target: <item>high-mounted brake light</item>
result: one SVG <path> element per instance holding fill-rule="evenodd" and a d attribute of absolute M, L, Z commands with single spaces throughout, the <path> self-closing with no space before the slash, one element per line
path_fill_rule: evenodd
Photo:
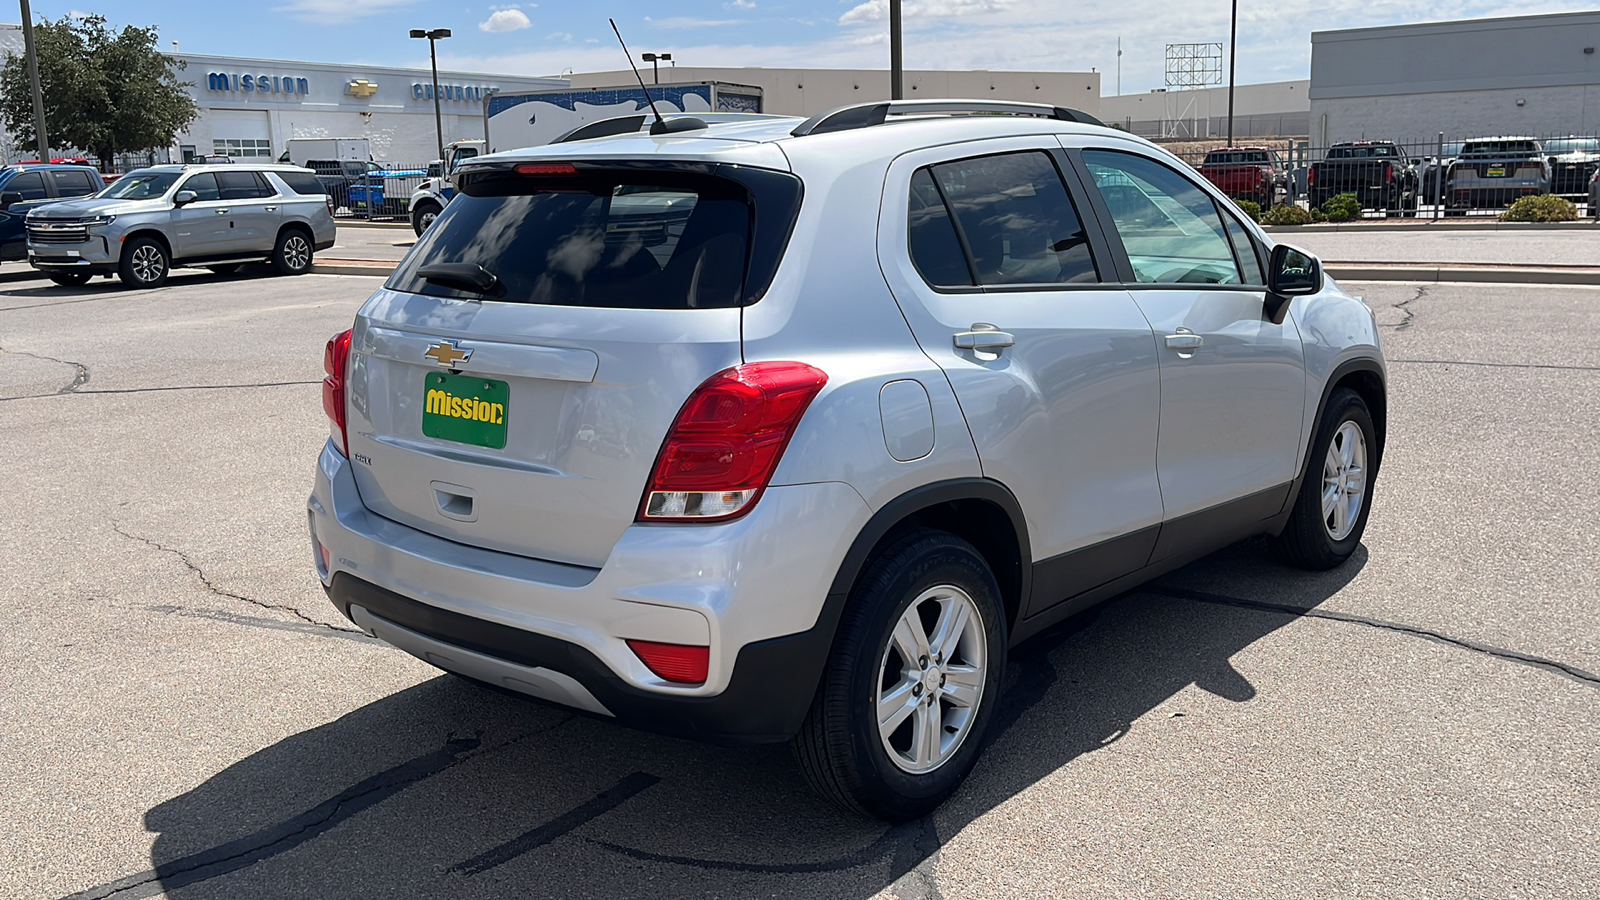
<path fill-rule="evenodd" d="M 718 521 L 740 516 L 751 510 L 767 485 L 806 408 L 825 385 L 828 375 L 814 367 L 800 362 L 764 362 L 741 365 L 717 373 L 695 390 L 679 413 L 665 439 L 641 503 L 638 521 Z"/>
<path fill-rule="evenodd" d="M 577 169 L 570 164 L 543 164 L 525 163 L 516 165 L 514 170 L 516 174 L 530 176 L 574 175 L 578 174 Z"/>
<path fill-rule="evenodd" d="M 325 377 L 322 383 L 323 408 L 330 421 L 330 436 L 340 453 L 348 458 L 348 443 L 346 425 L 346 390 L 349 356 L 352 338 L 352 330 L 345 330 L 331 337 L 325 346 L 324 363 Z"/>
<path fill-rule="evenodd" d="M 709 664 L 709 647 L 702 645 L 681 645 L 629 639 L 625 642 L 651 671 L 666 681 L 683 684 L 702 684 L 707 680 Z"/>

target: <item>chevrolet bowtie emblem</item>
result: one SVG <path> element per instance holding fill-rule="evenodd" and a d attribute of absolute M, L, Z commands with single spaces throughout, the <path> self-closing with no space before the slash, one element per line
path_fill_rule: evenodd
<path fill-rule="evenodd" d="M 429 346 L 423 355 L 434 360 L 441 366 L 453 369 L 457 363 L 466 361 L 471 357 L 473 350 L 469 348 L 464 350 L 459 348 L 454 341 L 445 340 Z"/>
<path fill-rule="evenodd" d="M 350 81 L 347 87 L 347 93 L 360 98 L 368 98 L 374 95 L 378 87 L 377 83 L 363 79 Z"/>

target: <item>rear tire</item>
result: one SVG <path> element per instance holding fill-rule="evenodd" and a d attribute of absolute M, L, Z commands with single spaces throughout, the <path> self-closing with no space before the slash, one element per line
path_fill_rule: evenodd
<path fill-rule="evenodd" d="M 905 534 L 872 560 L 850 596 L 817 695 L 792 745 L 803 773 L 818 792 L 846 810 L 896 823 L 931 813 L 961 785 L 980 753 L 998 704 L 1006 651 L 1006 623 L 998 586 L 986 561 L 970 544 L 948 533 L 925 529 Z"/>
<path fill-rule="evenodd" d="M 1284 531 L 1275 539 L 1275 548 L 1282 560 L 1295 567 L 1313 570 L 1327 570 L 1342 564 L 1359 546 L 1368 518 L 1380 449 L 1370 412 L 1361 396 L 1349 388 L 1335 389 L 1320 419 L 1299 492 Z"/>
<path fill-rule="evenodd" d="M 432 201 L 420 201 L 411 211 L 411 221 L 414 232 L 419 238 L 442 210 L 438 204 Z"/>
<path fill-rule="evenodd" d="M 271 261 L 276 270 L 283 275 L 302 275 L 311 268 L 314 252 L 311 238 L 303 231 L 295 228 L 283 231 L 279 236 L 272 254 Z"/>
<path fill-rule="evenodd" d="M 170 258 L 163 244 L 149 237 L 137 236 L 124 243 L 119 264 L 119 277 L 123 284 L 130 288 L 156 288 L 164 285 L 170 272 Z"/>
<path fill-rule="evenodd" d="M 65 287 L 78 287 L 87 284 L 93 276 L 89 272 L 58 272 L 48 275 L 49 279 L 56 284 Z"/>

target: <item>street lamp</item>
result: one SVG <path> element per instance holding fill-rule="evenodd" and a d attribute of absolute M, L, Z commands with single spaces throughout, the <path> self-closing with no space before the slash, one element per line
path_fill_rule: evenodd
<path fill-rule="evenodd" d="M 647 52 L 642 54 L 642 60 L 652 63 L 653 71 L 654 83 L 659 84 L 659 76 L 658 61 L 664 61 L 671 62 L 673 58 L 671 53 L 664 53 L 660 54 Z"/>
<path fill-rule="evenodd" d="M 904 99 L 902 53 L 902 15 L 901 0 L 889 0 L 890 59 L 891 77 L 891 100 Z"/>
<path fill-rule="evenodd" d="M 1227 123 L 1228 146 L 1233 148 L 1235 75 L 1237 51 L 1236 45 L 1237 39 L 1237 22 L 1238 0 L 1232 0 L 1232 7 L 1229 52 L 1228 125 Z"/>
<path fill-rule="evenodd" d="M 435 41 L 451 37 L 451 30 L 442 28 L 430 30 L 413 29 L 408 33 L 412 39 L 428 39 L 430 46 L 430 61 L 432 69 L 433 96 L 435 109 L 436 127 L 436 135 L 440 159 L 444 158 L 444 143 L 442 135 L 442 115 L 440 107 L 440 94 L 437 70 L 436 51 Z"/>

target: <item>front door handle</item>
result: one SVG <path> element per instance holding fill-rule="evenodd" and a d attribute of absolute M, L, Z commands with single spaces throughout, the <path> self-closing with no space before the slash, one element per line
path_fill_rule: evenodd
<path fill-rule="evenodd" d="M 216 214 L 221 215 L 226 215 L 230 210 L 226 208 L 216 208 Z"/>
<path fill-rule="evenodd" d="M 983 323 L 974 323 L 972 331 L 961 332 L 954 334 L 954 346 L 959 349 L 986 350 L 996 350 L 1013 346 L 1016 340 L 1013 334 L 998 330 L 994 326 Z"/>
<path fill-rule="evenodd" d="M 1203 336 L 1181 330 L 1180 333 L 1167 335 L 1165 339 L 1167 347 L 1180 351 L 1191 352 L 1203 346 Z"/>
<path fill-rule="evenodd" d="M 267 212 L 274 212 L 279 208 L 276 206 L 267 206 L 263 209 Z"/>

